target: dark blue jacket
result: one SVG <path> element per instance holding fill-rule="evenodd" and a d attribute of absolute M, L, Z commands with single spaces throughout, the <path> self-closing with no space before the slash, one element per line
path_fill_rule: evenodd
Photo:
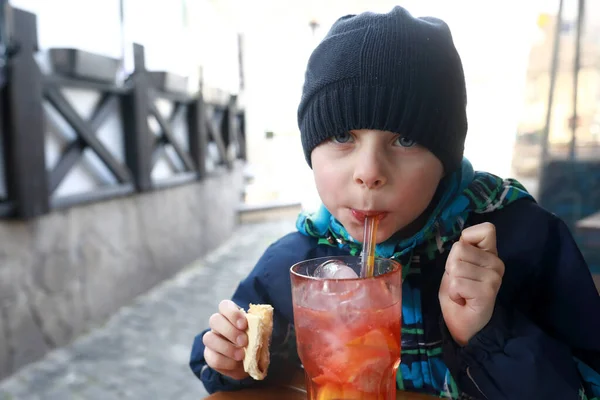
<path fill-rule="evenodd" d="M 500 210 L 485 214 L 473 214 L 467 222 L 468 226 L 488 221 L 496 225 L 498 253 L 507 267 L 491 321 L 462 348 L 455 344 L 444 326 L 438 299 L 438 292 L 448 253 L 422 266 L 428 273 L 421 289 L 425 332 L 430 331 L 444 338 L 443 357 L 460 390 L 476 398 L 487 399 L 579 399 L 584 374 L 589 381 L 600 371 L 600 297 L 594 285 L 590 272 L 567 227 L 562 221 L 530 200 L 520 200 Z M 271 348 L 272 358 L 269 374 L 273 375 L 298 362 L 293 333 L 293 317 L 289 269 L 295 263 L 307 259 L 332 255 L 343 255 L 344 251 L 325 245 L 317 245 L 317 240 L 296 232 L 287 235 L 269 247 L 247 278 L 240 283 L 232 299 L 238 305 L 245 308 L 251 303 L 269 303 L 275 308 L 275 324 Z M 252 380 L 234 381 L 207 367 L 203 355 L 202 332 L 195 339 L 191 356 L 190 366 L 209 392 L 237 389 L 255 384 Z"/>

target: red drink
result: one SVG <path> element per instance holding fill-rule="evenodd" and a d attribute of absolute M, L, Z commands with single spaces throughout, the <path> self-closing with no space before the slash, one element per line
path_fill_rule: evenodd
<path fill-rule="evenodd" d="M 306 374 L 308 398 L 314 400 L 350 399 L 355 400 L 391 400 L 396 398 L 396 371 L 400 361 L 401 333 L 401 268 L 394 260 L 377 259 L 374 278 L 336 280 L 332 279 L 317 279 L 310 276 L 314 266 L 321 264 L 324 260 L 310 260 L 292 267 L 292 286 L 294 306 L 294 316 L 298 349 Z M 356 257 L 341 258 L 353 268 L 361 268 Z"/>

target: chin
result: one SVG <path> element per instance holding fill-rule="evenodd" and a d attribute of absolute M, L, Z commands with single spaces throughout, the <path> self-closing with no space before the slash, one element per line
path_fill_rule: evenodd
<path fill-rule="evenodd" d="M 390 233 L 386 230 L 378 230 L 376 239 L 378 244 L 386 241 L 393 235 Z"/>

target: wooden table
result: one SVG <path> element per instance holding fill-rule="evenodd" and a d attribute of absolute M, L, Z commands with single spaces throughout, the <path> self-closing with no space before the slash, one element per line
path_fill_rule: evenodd
<path fill-rule="evenodd" d="M 277 387 L 271 388 L 249 389 L 234 392 L 221 392 L 213 394 L 206 398 L 206 400 L 307 400 L 306 393 L 293 388 Z M 402 392 L 398 392 L 396 399 L 399 400 L 431 400 L 436 398 L 440 398 L 421 394 Z"/>
<path fill-rule="evenodd" d="M 295 370 L 288 375 L 292 377 L 276 386 L 256 388 L 230 392 L 222 392 L 216 393 L 205 398 L 205 400 L 306 400 L 307 398 L 305 387 L 304 372 Z M 429 400 L 439 398 L 421 394 L 405 392 L 397 392 L 396 400 Z"/>

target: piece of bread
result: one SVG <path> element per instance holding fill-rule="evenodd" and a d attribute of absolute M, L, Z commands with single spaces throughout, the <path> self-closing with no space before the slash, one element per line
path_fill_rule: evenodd
<path fill-rule="evenodd" d="M 270 359 L 269 344 L 270 344 L 273 327 L 273 307 L 269 305 L 258 305 L 250 304 L 248 312 L 246 314 L 248 325 L 246 332 L 248 336 L 248 344 L 245 350 L 245 355 L 243 363 L 244 369 L 250 376 L 256 380 L 262 380 L 266 377 Z"/>

